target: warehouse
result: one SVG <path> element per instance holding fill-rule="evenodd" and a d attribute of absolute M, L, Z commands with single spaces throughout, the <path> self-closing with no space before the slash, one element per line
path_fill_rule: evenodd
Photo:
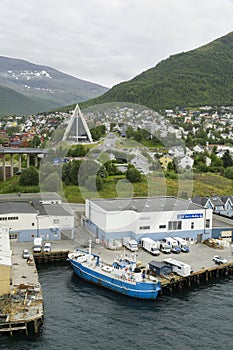
<path fill-rule="evenodd" d="M 26 241 L 33 241 L 35 237 L 41 237 L 45 240 L 60 240 L 62 234 L 72 239 L 74 231 L 74 218 L 73 214 L 69 212 L 60 204 L 44 204 L 37 202 L 10 201 L 6 202 L 0 202 L 0 227 L 7 227 L 9 230 L 9 236 L 11 241 L 23 242 Z"/>
<path fill-rule="evenodd" d="M 108 244 L 108 240 L 120 239 L 129 236 L 135 239 L 139 242 L 143 236 L 151 237 L 152 239 L 159 240 L 167 236 L 179 236 L 186 239 L 195 240 L 199 239 L 203 240 L 211 237 L 212 221 L 212 209 L 202 207 L 189 201 L 183 199 L 179 199 L 175 197 L 152 197 L 150 198 L 128 198 L 106 199 L 86 200 L 85 209 L 85 216 L 86 220 L 85 225 L 96 237 L 101 240 L 103 244 Z"/>

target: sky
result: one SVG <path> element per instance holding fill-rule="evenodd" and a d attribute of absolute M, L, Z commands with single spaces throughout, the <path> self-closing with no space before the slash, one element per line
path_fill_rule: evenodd
<path fill-rule="evenodd" d="M 194 49 L 210 42 L 233 31 L 233 0 L 31 0 L 0 0 L 0 7 L 1 18 L 0 25 L 0 56 L 24 59 L 33 63 L 52 67 L 70 75 L 108 87 L 130 79 L 174 54 Z"/>

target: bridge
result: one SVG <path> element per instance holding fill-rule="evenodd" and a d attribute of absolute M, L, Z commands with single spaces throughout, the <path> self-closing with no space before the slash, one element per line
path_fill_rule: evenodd
<path fill-rule="evenodd" d="M 6 167 L 7 169 L 5 155 L 10 155 L 10 169 L 9 176 L 12 177 L 14 176 L 14 165 L 13 158 L 14 160 L 14 155 L 18 155 L 18 171 L 21 172 L 22 170 L 22 155 L 26 155 L 27 163 L 27 169 L 30 165 L 30 156 L 34 155 L 35 162 L 35 166 L 38 166 L 38 156 L 40 155 L 44 155 L 48 154 L 53 153 L 53 151 L 48 149 L 42 148 L 26 148 L 6 147 L 0 147 L 0 157 L 2 160 L 2 175 L 3 181 L 6 181 L 7 176 Z"/>

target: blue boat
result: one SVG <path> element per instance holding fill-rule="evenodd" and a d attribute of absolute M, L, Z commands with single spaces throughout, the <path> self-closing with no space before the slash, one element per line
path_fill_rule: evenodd
<path fill-rule="evenodd" d="M 68 258 L 73 268 L 74 273 L 78 276 L 87 281 L 125 295 L 136 298 L 143 299 L 156 299 L 161 288 L 160 282 L 154 276 L 148 275 L 138 267 L 135 260 L 127 258 L 127 257 L 116 259 L 110 264 L 102 262 L 99 255 L 91 253 L 91 247 L 88 252 L 78 249 L 68 254 Z"/>

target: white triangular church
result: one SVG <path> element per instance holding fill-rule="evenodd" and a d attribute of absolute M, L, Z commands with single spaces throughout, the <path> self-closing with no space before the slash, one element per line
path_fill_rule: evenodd
<path fill-rule="evenodd" d="M 80 109 L 78 104 L 77 104 L 69 122 L 64 134 L 62 140 L 71 143 L 92 143 L 93 141 L 92 137 L 86 122 Z"/>

